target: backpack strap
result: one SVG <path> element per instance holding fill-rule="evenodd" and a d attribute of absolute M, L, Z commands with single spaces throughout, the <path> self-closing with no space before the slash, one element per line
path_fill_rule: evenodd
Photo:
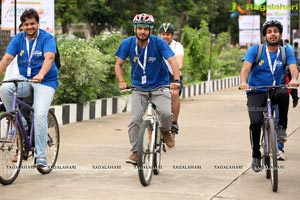
<path fill-rule="evenodd" d="M 285 69 L 286 63 L 287 65 L 286 60 L 286 51 L 285 47 L 281 46 L 280 45 L 280 49 L 282 58 L 282 64 Z"/>
<path fill-rule="evenodd" d="M 259 43 L 257 52 L 254 63 L 253 62 L 253 66 L 258 63 L 260 58 L 261 58 L 263 46 L 263 44 L 260 44 Z"/>
<path fill-rule="evenodd" d="M 260 44 L 259 43 L 257 52 L 254 63 L 253 62 L 253 66 L 258 63 L 261 57 L 263 48 L 263 44 Z M 283 67 L 285 67 L 287 63 L 286 62 L 286 51 L 285 47 L 281 46 L 278 48 L 280 48 L 282 59 L 282 63 Z"/>

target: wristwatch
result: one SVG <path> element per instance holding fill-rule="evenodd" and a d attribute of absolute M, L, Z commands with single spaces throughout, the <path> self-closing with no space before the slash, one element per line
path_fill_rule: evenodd
<path fill-rule="evenodd" d="M 175 83 L 180 83 L 181 81 L 177 79 L 178 80 L 173 80 L 170 82 Z"/>

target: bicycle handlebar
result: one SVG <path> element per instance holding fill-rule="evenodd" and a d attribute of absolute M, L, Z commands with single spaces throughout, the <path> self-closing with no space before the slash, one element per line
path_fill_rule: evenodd
<path fill-rule="evenodd" d="M 37 80 L 27 79 L 29 80 L 25 79 L 10 79 L 8 80 L 4 80 L 0 82 L 3 83 L 14 83 L 23 82 L 27 82 L 38 83 L 38 81 Z"/>
<path fill-rule="evenodd" d="M 165 85 L 157 87 L 153 89 L 146 90 L 142 88 L 137 86 L 130 85 L 125 88 L 127 89 L 122 89 L 121 92 L 126 92 L 134 90 L 144 92 L 152 92 L 160 90 L 162 91 L 165 90 L 169 90 L 170 88 L 170 86 L 169 85 Z"/>
<path fill-rule="evenodd" d="M 259 89 L 273 89 L 277 88 L 288 89 L 296 89 L 300 86 L 299 85 L 296 87 L 291 87 L 287 85 L 277 85 L 275 86 L 249 86 L 249 88 L 247 89 L 241 89 L 240 87 L 237 89 L 242 90 L 251 91 Z"/>

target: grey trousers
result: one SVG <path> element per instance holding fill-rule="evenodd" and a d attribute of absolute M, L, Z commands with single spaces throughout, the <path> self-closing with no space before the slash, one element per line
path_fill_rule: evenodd
<path fill-rule="evenodd" d="M 140 127 L 142 123 L 144 114 L 147 108 L 149 96 L 147 92 L 135 91 L 132 92 L 131 103 L 131 116 L 128 133 L 129 135 L 129 139 L 132 146 L 131 151 L 133 152 L 137 151 L 138 135 Z M 172 117 L 171 106 L 171 95 L 170 91 L 154 91 L 156 92 L 152 92 L 152 101 L 156 106 L 158 115 L 161 123 L 159 124 L 161 125 L 160 130 L 163 131 L 169 131 L 171 124 Z"/>

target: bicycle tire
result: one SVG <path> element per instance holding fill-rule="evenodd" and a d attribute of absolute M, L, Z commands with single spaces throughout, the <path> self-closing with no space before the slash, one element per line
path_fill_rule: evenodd
<path fill-rule="evenodd" d="M 48 115 L 48 130 L 47 134 L 48 134 L 47 144 L 46 153 L 47 157 L 46 158 L 47 162 L 47 166 L 43 168 L 37 168 L 38 171 L 42 174 L 48 174 L 55 168 L 55 164 L 56 164 L 59 152 L 60 142 L 60 137 L 59 126 L 55 115 L 53 111 L 51 110 L 49 110 Z"/>
<path fill-rule="evenodd" d="M 264 126 L 263 131 L 263 135 L 261 141 L 261 145 L 263 149 L 263 159 L 264 165 L 263 165 L 265 169 L 266 174 L 266 178 L 269 179 L 271 178 L 270 163 L 270 159 L 268 147 L 269 142 L 267 136 L 268 136 L 266 128 Z"/>
<path fill-rule="evenodd" d="M 274 119 L 270 119 L 269 122 L 268 133 L 269 131 L 269 141 L 270 163 L 271 179 L 271 183 L 273 192 L 276 192 L 278 189 L 278 174 L 277 155 L 277 139 L 275 129 Z"/>
<path fill-rule="evenodd" d="M 158 131 L 158 122 L 156 122 L 154 126 L 155 128 L 155 132 L 154 130 L 155 136 L 155 145 L 154 147 L 155 151 L 153 157 L 154 157 L 153 166 L 153 171 L 154 175 L 158 175 L 160 173 L 161 165 L 161 161 L 162 145 L 162 137 L 160 131 Z"/>
<path fill-rule="evenodd" d="M 144 120 L 141 125 L 139 132 L 138 143 L 138 149 L 137 153 L 138 159 L 137 165 L 139 178 L 140 181 L 143 186 L 147 186 L 151 183 L 153 168 L 153 164 L 154 158 L 153 160 L 154 144 L 154 137 L 152 137 L 153 133 L 153 128 L 152 124 L 150 120 Z"/>
<path fill-rule="evenodd" d="M 15 139 L 11 139 L 13 140 L 9 142 L 8 141 L 4 141 L 4 139 L 1 139 L 0 148 L 0 183 L 4 185 L 8 185 L 13 183 L 15 181 L 19 174 L 22 165 L 23 145 L 23 141 L 22 136 L 20 133 L 20 129 L 19 127 L 15 128 L 15 121 L 14 117 L 11 113 L 5 112 L 0 115 L 0 124 L 1 128 L 0 129 L 0 137 L 2 138 L 6 137 L 7 139 L 6 134 L 7 136 L 9 132 L 13 131 L 14 135 L 15 135 Z M 12 160 L 16 156 L 17 156 L 17 160 L 16 162 Z"/>

